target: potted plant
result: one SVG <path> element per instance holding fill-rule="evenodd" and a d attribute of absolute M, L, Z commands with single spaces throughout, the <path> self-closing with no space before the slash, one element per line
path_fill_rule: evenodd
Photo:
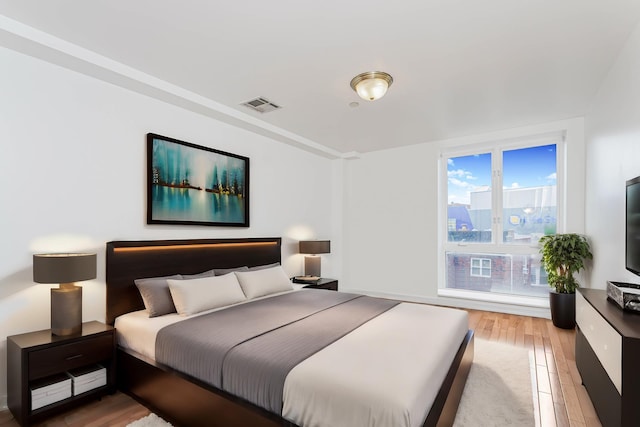
<path fill-rule="evenodd" d="M 543 236 L 540 240 L 542 259 L 542 263 L 548 275 L 548 283 L 553 289 L 550 293 L 550 307 L 553 324 L 557 327 L 571 329 L 575 327 L 575 291 L 579 285 L 573 275 L 583 269 L 585 260 L 593 258 L 588 241 L 584 236 L 572 233 L 567 234 L 556 234 Z"/>

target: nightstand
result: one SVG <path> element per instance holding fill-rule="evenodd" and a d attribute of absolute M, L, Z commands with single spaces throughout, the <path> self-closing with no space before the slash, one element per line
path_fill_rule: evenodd
<path fill-rule="evenodd" d="M 115 370 L 116 356 L 115 328 L 96 321 L 83 323 L 81 333 L 68 336 L 54 336 L 49 329 L 7 337 L 7 380 L 8 406 L 15 418 L 21 426 L 26 426 L 42 420 L 55 413 L 60 412 L 87 401 L 115 391 L 116 381 Z M 91 367 L 98 364 L 106 369 L 106 384 L 66 398 L 32 410 L 32 390 L 47 379 L 67 375 L 68 371 Z"/>
<path fill-rule="evenodd" d="M 306 285 L 304 288 L 323 289 L 335 291 L 339 290 L 338 289 L 338 279 L 321 278 L 315 283 Z"/>

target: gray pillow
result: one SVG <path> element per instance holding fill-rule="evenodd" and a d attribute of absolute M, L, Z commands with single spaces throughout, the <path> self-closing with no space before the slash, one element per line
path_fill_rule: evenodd
<path fill-rule="evenodd" d="M 150 317 L 155 317 L 176 312 L 176 310 L 169 288 L 167 279 L 182 279 L 182 275 L 176 274 L 176 275 L 161 277 L 135 279 L 134 282 L 137 286 Z"/>
<path fill-rule="evenodd" d="M 188 275 L 184 275 L 186 274 L 181 275 L 183 279 L 188 280 L 201 278 L 212 277 L 216 275 L 214 269 L 206 271 L 200 273 Z"/>
<path fill-rule="evenodd" d="M 247 271 L 249 267 L 245 266 L 241 266 L 243 267 L 238 267 L 222 269 L 213 269 L 200 273 L 189 275 L 182 275 L 182 279 L 188 280 L 195 279 L 210 277 L 215 276 L 220 276 L 225 275 L 232 272 L 239 271 Z"/>
<path fill-rule="evenodd" d="M 275 263 L 264 265 L 262 265 L 251 267 L 248 268 L 248 271 L 256 271 L 271 268 L 275 267 L 280 266 L 280 263 L 277 262 Z"/>
<path fill-rule="evenodd" d="M 240 271 L 240 272 L 249 270 L 249 267 L 245 266 L 241 266 L 243 267 L 238 267 L 222 269 L 215 269 L 215 275 L 218 276 L 222 276 L 233 272 Z"/>

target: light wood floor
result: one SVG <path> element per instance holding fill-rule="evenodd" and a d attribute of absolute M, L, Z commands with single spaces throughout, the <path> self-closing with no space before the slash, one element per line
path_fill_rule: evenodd
<path fill-rule="evenodd" d="M 470 318 L 470 328 L 475 330 L 477 338 L 508 343 L 530 349 L 530 363 L 534 393 L 534 413 L 536 417 L 536 425 L 544 427 L 585 426 L 601 426 L 586 390 L 581 384 L 581 379 L 575 363 L 575 330 L 565 330 L 554 327 L 550 320 L 545 319 L 469 310 Z"/>
<path fill-rule="evenodd" d="M 600 426 L 592 404 L 583 386 L 575 364 L 575 332 L 555 328 L 549 320 L 529 317 L 470 310 L 470 327 L 475 330 L 477 338 L 508 343 L 530 349 L 531 376 L 534 387 L 534 406 L 537 426 L 547 427 L 556 426 Z M 121 427 L 148 414 L 149 410 L 124 394 L 118 393 L 60 415 L 40 425 L 50 427 L 101 427 L 110 426 Z M 8 411 L 2 411 L 0 415 L 0 427 L 18 427 L 17 423 Z"/>

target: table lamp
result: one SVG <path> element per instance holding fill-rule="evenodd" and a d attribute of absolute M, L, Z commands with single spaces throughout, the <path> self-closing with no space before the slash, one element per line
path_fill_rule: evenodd
<path fill-rule="evenodd" d="M 311 241 L 299 241 L 299 252 L 303 254 L 311 254 L 305 257 L 305 262 L 304 271 L 306 276 L 312 276 L 321 277 L 321 258 L 318 254 L 330 253 L 330 240 L 313 240 Z"/>
<path fill-rule="evenodd" d="M 44 283 L 49 284 L 58 283 L 60 287 L 51 289 L 51 330 L 54 335 L 62 336 L 80 333 L 82 329 L 82 288 L 73 282 L 88 280 L 96 278 L 96 254 L 76 253 L 55 253 L 51 254 L 33 254 L 33 280 L 37 283 Z"/>

